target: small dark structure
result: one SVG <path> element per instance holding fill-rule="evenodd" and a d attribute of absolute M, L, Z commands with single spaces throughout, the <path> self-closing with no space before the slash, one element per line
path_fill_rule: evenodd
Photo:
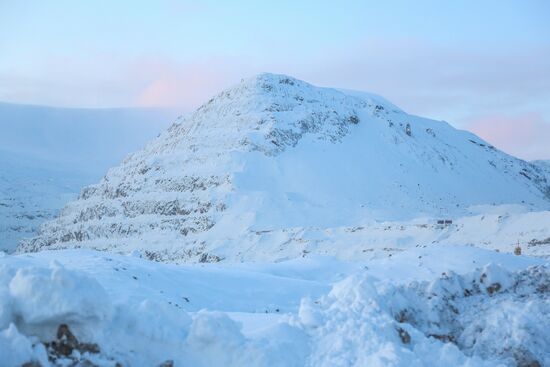
<path fill-rule="evenodd" d="M 518 242 L 514 249 L 514 253 L 516 256 L 520 256 L 522 252 L 521 245 L 520 247 L 519 240 Z"/>

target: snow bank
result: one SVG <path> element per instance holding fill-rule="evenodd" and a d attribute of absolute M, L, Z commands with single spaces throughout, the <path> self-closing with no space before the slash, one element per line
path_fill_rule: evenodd
<path fill-rule="evenodd" d="M 35 345 L 25 336 L 20 333 L 14 324 L 10 324 L 8 328 L 0 332 L 0 354 L 2 357 L 2 362 L 7 366 L 20 366 L 32 359 L 46 366 L 48 362 L 46 351 L 42 344 Z"/>
<path fill-rule="evenodd" d="M 81 272 L 69 270 L 56 262 L 47 267 L 27 267 L 17 268 L 4 265 L 0 271 L 0 350 L 3 366 L 20 366 L 27 362 L 38 362 L 43 366 L 68 364 L 87 361 L 100 366 L 113 366 L 117 363 L 127 366 L 154 366 L 171 360 L 176 365 L 209 366 L 241 366 L 246 365 L 293 366 L 303 366 L 306 352 L 296 350 L 296 346 L 307 348 L 306 342 L 295 339 L 306 338 L 299 329 L 288 325 L 268 328 L 254 340 L 246 338 L 242 332 L 241 325 L 229 317 L 226 313 L 201 311 L 192 316 L 185 311 L 162 302 L 146 299 L 136 307 L 113 303 L 104 288 L 95 280 Z"/>
<path fill-rule="evenodd" d="M 19 366 L 32 360 L 46 367 L 90 362 L 98 366 L 158 366 L 169 361 L 176 366 L 424 366 L 550 366 L 550 267 L 541 260 L 475 249 L 450 247 L 418 249 L 366 265 L 348 264 L 347 273 L 321 295 L 319 285 L 333 283 L 336 272 L 345 271 L 345 264 L 322 259 L 316 262 L 311 259 L 295 260 L 279 264 L 247 264 L 230 266 L 217 264 L 179 266 L 150 262 L 136 257 L 83 251 L 64 251 L 5 257 L 0 261 L 0 354 L 3 366 Z M 218 299 L 208 298 L 208 310 L 192 308 L 198 291 L 218 293 Z M 244 329 L 233 313 L 219 311 L 228 309 L 248 315 L 256 325 Z M 281 298 L 274 306 L 286 305 L 285 314 L 263 308 L 261 312 L 255 311 L 260 303 L 271 304 L 277 299 Z M 186 303 L 173 303 L 178 292 L 192 298 Z M 261 286 L 271 289 L 272 296 L 260 291 Z M 48 261 L 55 255 L 63 264 Z"/>
<path fill-rule="evenodd" d="M 494 366 L 550 366 L 550 304 L 548 296 L 550 292 L 550 268 L 543 266 L 532 267 L 512 274 L 497 265 L 490 264 L 465 276 L 450 272 L 431 282 L 413 282 L 407 285 L 392 286 L 369 276 L 353 276 L 335 285 L 332 291 L 315 305 L 310 302 L 303 302 L 299 314 L 299 321 L 309 332 L 312 339 L 313 350 L 309 362 L 311 366 Z"/>
<path fill-rule="evenodd" d="M 45 347 L 38 340 L 48 341 L 54 339 L 56 330 L 59 325 L 69 323 L 81 335 L 88 337 L 93 337 L 104 322 L 109 320 L 112 308 L 107 294 L 97 281 L 77 272 L 67 270 L 58 263 L 53 262 L 49 268 L 27 267 L 17 269 L 4 266 L 0 269 L 0 329 L 2 330 L 0 340 L 0 354 L 7 359 L 3 361 L 7 366 L 20 365 L 31 360 L 47 365 L 47 356 Z"/>
<path fill-rule="evenodd" d="M 442 343 L 434 339 L 429 338 L 410 325 L 396 321 L 385 301 L 384 296 L 374 286 L 375 280 L 368 277 L 352 277 L 336 285 L 330 294 L 320 302 L 316 310 L 300 311 L 300 321 L 307 327 L 311 328 L 311 314 L 317 314 L 318 325 L 310 330 L 313 341 L 313 350 L 308 366 L 438 366 L 442 365 L 455 366 L 480 366 L 487 365 L 478 358 L 471 359 L 464 355 L 455 345 Z M 394 297 L 401 298 L 399 293 Z M 302 319 L 304 313 L 306 318 Z"/>
<path fill-rule="evenodd" d="M 42 323 L 55 321 L 96 323 L 107 319 L 111 309 L 106 291 L 96 281 L 78 273 L 67 270 L 57 263 L 53 263 L 49 269 L 33 268 L 25 268 L 19 269 L 9 283 L 9 292 L 12 297 L 15 315 L 28 325 L 38 325 Z M 44 305 L 48 305 L 47 309 Z"/>

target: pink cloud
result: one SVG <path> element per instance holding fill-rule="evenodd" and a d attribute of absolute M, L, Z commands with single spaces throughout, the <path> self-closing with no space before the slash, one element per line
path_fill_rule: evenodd
<path fill-rule="evenodd" d="M 466 123 L 465 128 L 471 131 L 492 144 L 510 154 L 525 159 L 550 159 L 550 123 L 546 122 L 539 114 L 533 113 L 524 113 L 513 117 L 496 115 L 473 119 Z"/>
<path fill-rule="evenodd" d="M 214 94 L 227 87 L 239 80 L 236 68 L 225 60 L 218 60 L 214 59 L 200 63 L 177 64 L 173 62 L 161 61 L 141 60 L 134 65 L 129 72 L 141 81 L 142 87 L 137 90 L 135 101 L 137 105 L 145 107 L 174 106 L 189 110 L 196 108 Z"/>
<path fill-rule="evenodd" d="M 177 107 L 183 112 L 191 111 L 225 88 L 237 83 L 241 79 L 259 71 L 258 67 L 249 65 L 247 61 L 231 57 L 216 56 L 196 61 L 184 61 L 162 56 L 142 56 L 129 59 L 120 54 L 104 53 L 93 53 L 88 59 L 57 57 L 51 57 L 43 61 L 39 69 L 34 70 L 27 75 L 14 73 L 5 74 L 0 69 L 0 101 L 9 101 L 70 107 L 124 107 L 128 106 L 151 107 Z"/>

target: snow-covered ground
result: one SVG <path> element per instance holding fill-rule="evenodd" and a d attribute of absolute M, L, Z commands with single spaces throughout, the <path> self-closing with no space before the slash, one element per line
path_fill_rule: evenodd
<path fill-rule="evenodd" d="M 157 366 L 170 360 L 177 366 L 543 366 L 550 365 L 550 264 L 543 259 L 495 252 L 468 246 L 430 245 L 367 261 L 346 262 L 330 257 L 308 257 L 276 263 L 234 264 L 164 264 L 142 259 L 138 253 L 126 256 L 87 250 L 65 250 L 6 256 L 0 259 L 0 355 L 5 366 L 18 366 L 34 360 L 48 367 L 48 356 L 59 365 L 70 365 L 71 361 L 88 360 L 100 366 Z"/>
<path fill-rule="evenodd" d="M 353 260 L 366 260 L 384 257 L 389 253 L 395 254 L 413 248 L 430 244 L 444 244 L 467 245 L 509 253 L 513 252 L 518 243 L 522 247 L 522 254 L 550 258 L 550 211 L 530 211 L 520 205 L 472 207 L 468 215 L 462 217 L 454 218 L 452 224 L 445 225 L 437 224 L 442 218 L 425 217 L 404 221 L 365 221 L 352 226 L 328 227 L 293 227 L 278 229 L 248 229 L 243 233 L 239 228 L 235 229 L 230 226 L 219 226 L 211 232 L 196 236 L 201 244 L 200 251 L 190 252 L 171 236 L 144 235 L 151 247 L 144 247 L 140 241 L 128 241 L 124 247 L 112 248 L 107 241 L 100 239 L 89 241 L 85 244 L 94 249 L 127 253 L 134 251 L 141 251 L 145 257 L 159 261 L 174 262 L 273 262 L 314 255 L 332 256 L 344 261 Z M 170 249 L 165 252 L 155 252 L 158 247 Z M 179 260 L 174 261 L 174 253 Z"/>
<path fill-rule="evenodd" d="M 545 162 L 526 162 L 507 155 L 470 133 L 456 130 L 446 123 L 412 116 L 377 95 L 316 87 L 283 75 L 261 74 L 217 95 L 187 118 L 177 120 L 167 131 L 107 173 L 100 183 L 83 188 L 77 200 L 69 202 L 57 218 L 44 224 L 37 237 L 21 242 L 17 254 L 0 254 L 0 365 L 11 366 L 325 366 L 550 366 L 550 168 Z M 12 238 L 34 231 L 34 226 L 72 196 L 103 159 L 114 159 L 108 147 L 122 137 L 89 135 L 89 144 L 106 144 L 105 148 L 79 156 L 80 142 L 71 140 L 71 124 L 63 125 L 54 140 L 68 141 L 67 147 L 40 148 L 50 130 L 32 136 L 42 143 L 21 142 L 21 151 L 4 136 L 6 151 L 0 154 L 0 228 L 21 226 Z M 84 165 L 65 160 L 72 148 Z M 0 249 L 12 247 L 12 241 L 0 236 Z M 76 135 L 86 133 L 85 124 L 73 131 Z M 519 241 L 521 254 L 513 255 Z"/>
<path fill-rule="evenodd" d="M 99 180 L 111 166 L 119 163 L 127 154 L 139 148 L 169 125 L 176 114 L 163 110 L 131 109 L 70 109 L 0 103 L 0 250 L 12 251 L 21 239 L 34 236 L 39 225 L 54 218 L 65 203 L 76 198 L 81 188 Z"/>

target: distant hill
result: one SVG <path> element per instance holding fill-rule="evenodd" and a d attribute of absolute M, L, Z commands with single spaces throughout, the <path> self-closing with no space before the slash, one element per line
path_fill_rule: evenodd
<path fill-rule="evenodd" d="M 70 109 L 0 103 L 0 250 L 11 251 L 22 237 L 33 236 L 38 226 L 46 219 L 51 219 L 66 202 L 76 197 L 81 188 L 100 179 L 109 167 L 118 163 L 130 152 L 138 149 L 168 126 L 175 116 L 172 111 L 149 109 Z"/>

